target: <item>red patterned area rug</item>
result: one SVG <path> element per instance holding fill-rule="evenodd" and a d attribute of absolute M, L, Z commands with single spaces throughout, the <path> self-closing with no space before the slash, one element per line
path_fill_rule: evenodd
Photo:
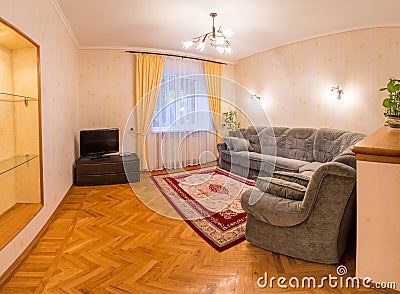
<path fill-rule="evenodd" d="M 217 250 L 221 252 L 245 240 L 245 229 L 247 216 L 241 207 L 240 200 L 243 191 L 255 185 L 254 181 L 230 173 L 217 167 L 211 167 L 194 170 L 151 176 L 156 185 L 168 201 L 186 222 L 206 241 Z"/>

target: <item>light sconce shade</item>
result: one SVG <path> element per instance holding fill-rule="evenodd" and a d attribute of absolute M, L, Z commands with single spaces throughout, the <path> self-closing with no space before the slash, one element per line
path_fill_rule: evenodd
<path fill-rule="evenodd" d="M 339 101 L 342 97 L 344 93 L 343 89 L 340 89 L 339 85 L 335 87 L 331 87 L 331 91 L 334 92 L 338 93 L 337 94 L 337 98 Z"/>
<path fill-rule="evenodd" d="M 254 94 L 249 97 L 251 98 L 255 98 L 260 101 L 261 97 L 255 94 Z"/>

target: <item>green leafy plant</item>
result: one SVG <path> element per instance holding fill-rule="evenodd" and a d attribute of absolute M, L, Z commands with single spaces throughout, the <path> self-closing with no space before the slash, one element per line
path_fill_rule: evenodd
<path fill-rule="evenodd" d="M 240 122 L 236 122 L 236 115 L 237 117 L 236 111 L 231 111 L 225 112 L 223 114 L 225 118 L 224 117 L 223 126 L 226 127 L 227 127 L 227 129 L 231 131 L 235 131 L 240 128 Z"/>
<path fill-rule="evenodd" d="M 385 113 L 383 114 L 387 117 L 388 116 L 399 116 L 400 114 L 400 80 L 394 78 L 390 78 L 388 83 L 386 87 L 385 88 L 381 88 L 378 90 L 383 91 L 387 90 L 388 94 L 388 96 L 384 99 L 382 104 L 385 108 Z"/>

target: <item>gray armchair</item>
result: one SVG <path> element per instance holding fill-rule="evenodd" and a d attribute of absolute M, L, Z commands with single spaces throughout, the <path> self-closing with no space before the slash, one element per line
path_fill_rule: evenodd
<path fill-rule="evenodd" d="M 328 264 L 338 263 L 345 250 L 346 246 L 355 227 L 355 194 L 356 170 L 347 164 L 337 161 L 324 163 L 312 174 L 302 201 L 287 199 L 268 193 L 263 192 L 256 188 L 244 191 L 241 201 L 242 207 L 247 213 L 246 239 L 251 243 L 259 247 L 272 251 L 305 260 Z M 255 199 L 259 200 L 252 204 Z"/>

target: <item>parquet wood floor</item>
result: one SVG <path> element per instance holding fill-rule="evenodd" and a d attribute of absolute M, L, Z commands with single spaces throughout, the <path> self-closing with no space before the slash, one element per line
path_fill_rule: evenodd
<path fill-rule="evenodd" d="M 313 276 L 317 278 L 330 274 L 336 275 L 336 265 L 323 265 L 304 261 L 263 250 L 252 245 L 246 241 L 220 254 L 200 237 L 182 220 L 168 218 L 156 213 L 143 204 L 137 197 L 151 199 L 169 214 L 174 212 L 158 191 L 147 174 L 142 174 L 141 183 L 135 183 L 135 195 L 128 184 L 90 187 L 72 187 L 63 206 L 59 210 L 54 220 L 27 257 L 8 281 L 0 287 L 0 293 L 282 293 L 353 293 L 357 292 L 377 293 L 373 290 L 361 289 L 294 289 L 266 288 L 262 289 L 257 286 L 257 279 L 266 272 L 271 276 L 296 277 Z M 346 252 L 342 264 L 346 265 L 350 275 L 354 275 L 354 246 L 350 246 Z"/>

